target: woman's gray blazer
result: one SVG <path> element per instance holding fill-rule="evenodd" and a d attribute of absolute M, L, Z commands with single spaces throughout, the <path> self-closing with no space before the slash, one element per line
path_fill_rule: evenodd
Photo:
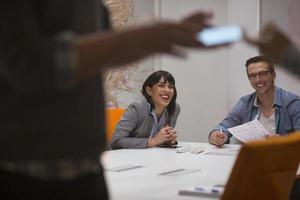
<path fill-rule="evenodd" d="M 150 113 L 150 105 L 143 96 L 142 98 L 131 104 L 130 104 L 128 108 L 117 125 L 112 138 L 111 147 L 112 149 L 129 148 L 147 148 L 147 142 L 151 133 L 153 122 L 154 119 Z M 170 119 L 167 113 L 166 120 L 166 124 L 168 121 L 170 126 L 174 128 L 176 124 L 177 119 L 180 112 L 180 106 L 176 102 L 176 105 L 174 113 Z"/>

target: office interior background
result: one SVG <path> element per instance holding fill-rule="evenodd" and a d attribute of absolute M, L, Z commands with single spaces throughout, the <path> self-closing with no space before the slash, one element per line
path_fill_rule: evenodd
<path fill-rule="evenodd" d="M 253 92 L 246 75 L 244 64 L 248 58 L 259 55 L 259 51 L 243 42 L 239 42 L 228 47 L 208 51 L 194 50 L 188 50 L 188 58 L 184 60 L 168 56 L 155 56 L 139 63 L 134 63 L 128 67 L 128 71 L 114 71 L 106 80 L 108 107 L 116 107 L 125 108 L 140 95 L 141 86 L 146 77 L 155 70 L 161 69 L 171 72 L 175 78 L 178 95 L 177 100 L 181 107 L 181 111 L 176 126 L 180 141 L 207 142 L 207 137 L 210 130 L 225 117 L 241 96 Z M 300 0 L 294 0 L 173 0 L 107 0 L 107 3 L 112 11 L 113 17 L 120 21 L 117 25 L 120 29 L 146 23 L 150 23 L 154 20 L 165 19 L 178 20 L 196 10 L 212 11 L 214 15 L 212 22 L 215 25 L 237 24 L 242 26 L 249 35 L 257 36 L 262 26 L 271 20 L 278 25 L 292 38 L 296 45 L 300 46 Z M 300 82 L 297 78 L 280 68 L 276 67 L 277 74 L 276 85 L 294 93 L 300 96 Z"/>

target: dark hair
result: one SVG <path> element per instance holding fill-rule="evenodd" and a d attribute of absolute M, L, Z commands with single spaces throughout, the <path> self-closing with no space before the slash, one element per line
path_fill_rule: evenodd
<path fill-rule="evenodd" d="M 253 63 L 262 62 L 263 62 L 267 63 L 271 72 L 274 72 L 274 65 L 270 60 L 263 56 L 257 56 L 250 58 L 246 61 L 245 65 L 247 73 L 248 75 L 248 66 Z"/>
<path fill-rule="evenodd" d="M 151 96 L 149 96 L 146 90 L 146 88 L 147 86 L 151 88 L 152 88 L 152 86 L 156 84 L 163 78 L 164 82 L 164 83 L 168 82 L 173 85 L 174 85 L 174 94 L 168 106 L 167 105 L 167 110 L 170 115 L 170 116 L 174 113 L 176 104 L 177 92 L 175 85 L 175 80 L 173 76 L 168 72 L 166 71 L 160 70 L 154 72 L 147 78 L 143 84 L 141 93 L 143 94 L 143 95 L 147 100 L 150 104 L 152 110 L 154 107 L 154 105 L 152 101 Z"/>

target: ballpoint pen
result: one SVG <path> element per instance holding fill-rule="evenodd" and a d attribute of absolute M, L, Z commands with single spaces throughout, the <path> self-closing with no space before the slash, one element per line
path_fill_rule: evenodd
<path fill-rule="evenodd" d="M 213 187 L 205 186 L 196 186 L 195 189 L 197 191 L 205 193 L 221 194 L 223 193 L 224 189 L 224 187 L 220 187 L 212 186 Z"/>
<path fill-rule="evenodd" d="M 223 128 L 219 127 L 219 133 L 220 131 L 221 135 L 224 136 L 223 133 L 222 129 Z M 215 146 L 220 147 L 224 144 L 219 144 L 221 145 L 217 145 Z M 223 143 L 225 142 L 224 140 Z M 223 138 L 224 138 L 225 137 L 223 137 Z"/>

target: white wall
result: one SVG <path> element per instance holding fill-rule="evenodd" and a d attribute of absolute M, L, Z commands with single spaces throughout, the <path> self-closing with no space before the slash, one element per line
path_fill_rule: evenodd
<path fill-rule="evenodd" d="M 224 118 L 226 114 L 235 103 L 241 95 L 247 94 L 251 90 L 245 74 L 245 70 L 243 66 L 246 58 L 257 54 L 257 51 L 243 44 L 237 44 L 229 48 L 207 51 L 190 51 L 187 60 L 180 60 L 164 56 L 161 59 L 161 68 L 170 72 L 175 76 L 178 93 L 178 101 L 182 108 L 182 112 L 180 115 L 176 128 L 180 135 L 180 140 L 206 142 L 209 130 L 217 123 Z M 258 2 L 246 0 L 183 0 L 161 0 L 161 18 L 180 19 L 187 14 L 200 9 L 214 12 L 214 18 L 213 23 L 217 25 L 228 24 L 242 24 L 245 28 L 253 33 L 257 33 L 259 25 L 258 8 Z"/>

